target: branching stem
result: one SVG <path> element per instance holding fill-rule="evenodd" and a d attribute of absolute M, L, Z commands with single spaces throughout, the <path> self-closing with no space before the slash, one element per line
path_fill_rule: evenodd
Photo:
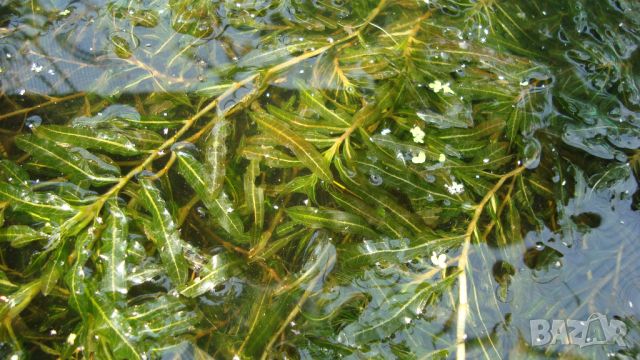
<path fill-rule="evenodd" d="M 486 205 L 495 195 L 505 182 L 507 180 L 520 174 L 527 168 L 521 166 L 500 177 L 498 181 L 487 193 L 476 207 L 474 214 L 468 226 L 464 236 L 464 241 L 461 253 L 458 259 L 459 280 L 459 291 L 456 334 L 456 360 L 464 360 L 466 356 L 466 350 L 465 343 L 466 337 L 465 333 L 466 319 L 468 311 L 467 279 L 466 274 L 466 268 L 468 264 L 468 257 L 471 241 L 472 234 L 477 230 L 478 223 Z"/>

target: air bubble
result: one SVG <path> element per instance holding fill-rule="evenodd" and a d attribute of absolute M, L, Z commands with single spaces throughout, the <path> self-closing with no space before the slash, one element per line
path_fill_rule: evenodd
<path fill-rule="evenodd" d="M 372 185 L 377 186 L 381 185 L 383 182 L 383 181 L 382 177 L 376 174 L 372 174 L 369 176 L 369 180 Z"/>
<path fill-rule="evenodd" d="M 31 115 L 33 116 L 29 116 L 25 121 L 25 126 L 26 126 L 31 129 L 32 129 L 36 128 L 42 124 L 42 119 L 40 116 L 36 115 Z"/>

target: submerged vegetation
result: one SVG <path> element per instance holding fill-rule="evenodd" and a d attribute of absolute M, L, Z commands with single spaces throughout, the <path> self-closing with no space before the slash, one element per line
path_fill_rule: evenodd
<path fill-rule="evenodd" d="M 639 286 L 640 267 L 637 177 L 640 166 L 640 5 L 637 1 L 351 0 L 269 0 L 6 1 L 0 7 L 1 150 L 0 173 L 0 357 L 13 359 L 34 358 L 146 359 L 155 358 L 402 358 L 571 358 L 636 357 L 640 352 Z M 530 342 L 530 319 L 587 319 L 596 312 L 626 323 L 625 347 L 615 343 L 588 347 L 558 344 L 541 347 Z"/>

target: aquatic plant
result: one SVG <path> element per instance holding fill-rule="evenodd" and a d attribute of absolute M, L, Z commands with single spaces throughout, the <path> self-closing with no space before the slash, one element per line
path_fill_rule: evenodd
<path fill-rule="evenodd" d="M 529 343 L 529 320 L 537 318 L 587 318 L 593 310 L 619 317 L 629 325 L 628 348 L 598 347 L 579 349 L 585 357 L 616 351 L 621 356 L 638 353 L 637 278 L 637 173 L 640 168 L 638 65 L 640 7 L 633 1 L 513 1 L 393 0 L 313 1 L 89 0 L 85 1 L 8 1 L 2 5 L 0 47 L 3 158 L 0 162 L 0 354 L 8 358 L 324 358 L 529 357 L 567 356 L 575 351 L 557 346 L 541 348 Z"/>

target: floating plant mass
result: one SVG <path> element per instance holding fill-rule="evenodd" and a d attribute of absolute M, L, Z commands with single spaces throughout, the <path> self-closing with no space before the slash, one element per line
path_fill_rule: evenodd
<path fill-rule="evenodd" d="M 0 6 L 0 359 L 216 359 L 633 358 L 640 354 L 640 277 L 638 172 L 640 168 L 640 5 L 637 1 L 466 0 L 234 1 L 209 0 L 9 1 Z M 579 322 L 604 327 L 576 338 L 567 327 Z"/>

